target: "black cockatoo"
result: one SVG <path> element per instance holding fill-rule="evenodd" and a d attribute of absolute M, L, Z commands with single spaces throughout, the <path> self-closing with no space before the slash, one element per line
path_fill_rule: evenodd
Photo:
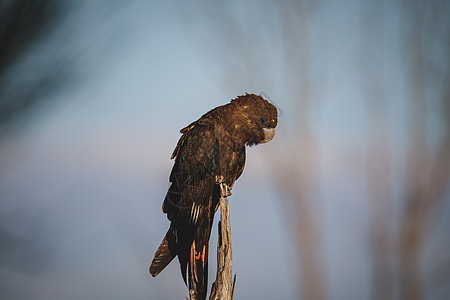
<path fill-rule="evenodd" d="M 152 276 L 157 276 L 177 255 L 179 260 L 183 278 L 186 284 L 186 270 L 189 274 L 189 289 L 193 290 L 199 299 L 205 299 L 207 290 L 208 256 L 208 246 L 214 215 L 218 207 L 219 199 L 218 187 L 215 180 L 216 176 L 221 176 L 230 189 L 242 173 L 244 168 L 246 151 L 244 147 L 269 142 L 274 136 L 278 118 L 276 107 L 259 95 L 246 94 L 233 99 L 230 103 L 215 108 L 205 114 L 196 121 L 181 130 L 182 135 L 171 157 L 175 162 L 169 178 L 171 183 L 162 206 L 163 211 L 171 222 L 170 227 L 156 252 L 149 270 Z"/>

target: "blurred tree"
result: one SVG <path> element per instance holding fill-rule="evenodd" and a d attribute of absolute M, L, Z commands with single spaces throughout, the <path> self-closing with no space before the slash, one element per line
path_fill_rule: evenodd
<path fill-rule="evenodd" d="M 283 176 L 275 175 L 274 180 L 285 204 L 286 213 L 295 237 L 300 257 L 300 293 L 302 299 L 326 299 L 326 292 L 322 268 L 321 244 L 322 236 L 315 217 L 313 204 L 317 205 L 317 188 L 319 184 L 319 149 L 308 121 L 316 88 L 312 79 L 311 68 L 309 62 L 313 59 L 309 43 L 309 18 L 315 7 L 310 1 L 292 1 L 278 7 L 279 18 L 282 22 L 282 34 L 283 64 L 286 88 L 290 93 L 291 98 L 294 102 L 296 121 L 292 129 L 295 133 L 288 148 L 286 157 L 295 158 L 295 161 L 274 161 L 283 172 Z M 318 105 L 316 98 L 313 105 Z M 279 153 L 284 152 L 279 148 Z"/>
<path fill-rule="evenodd" d="M 367 13 L 363 17 L 361 53 L 361 63 L 364 79 L 368 121 L 367 162 L 367 179 L 372 216 L 370 238 L 373 257 L 373 280 L 371 298 L 376 299 L 392 299 L 396 289 L 396 274 L 399 275 L 399 291 L 402 299 L 421 299 L 430 294 L 424 287 L 427 280 L 420 262 L 424 248 L 428 242 L 427 238 L 438 223 L 432 220 L 433 213 L 443 201 L 445 192 L 449 185 L 450 176 L 449 83 L 448 66 L 450 62 L 449 23 L 446 17 L 450 6 L 441 1 L 425 3 L 420 1 L 410 2 L 402 2 L 402 22 L 399 29 L 402 37 L 400 48 L 403 54 L 407 120 L 406 132 L 407 140 L 403 186 L 402 210 L 397 224 L 399 225 L 398 236 L 394 220 L 394 201 L 392 194 L 390 171 L 390 163 L 392 155 L 389 150 L 389 129 L 387 115 L 388 106 L 385 95 L 383 79 L 383 14 L 382 3 L 368 2 Z M 433 135 L 439 137 L 435 153 L 430 141 L 430 121 L 434 118 L 442 120 L 443 132 Z M 436 55 L 440 58 L 436 64 Z"/>
<path fill-rule="evenodd" d="M 60 86 L 62 79 L 58 63 L 48 65 L 42 61 L 37 65 L 27 64 L 25 57 L 54 30 L 55 26 L 62 15 L 64 2 L 57 0 L 12 0 L 0 2 L 0 138 L 4 137 L 16 124 L 25 122 L 28 115 L 47 100 L 46 96 Z M 0 265 L 4 267 L 12 267 L 22 272 L 33 272 L 45 263 L 46 254 L 39 250 L 39 243 L 31 239 L 22 237 L 0 226 Z M 21 264 L 17 264 L 14 259 L 17 249 L 24 249 Z M 18 64 L 25 67 L 17 69 Z M 39 68 L 38 72 L 34 68 Z"/>
<path fill-rule="evenodd" d="M 420 257 L 428 236 L 436 223 L 430 221 L 431 214 L 442 201 L 450 179 L 450 147 L 449 80 L 450 50 L 449 37 L 450 31 L 448 19 L 449 7 L 448 1 L 435 1 L 423 3 L 422 1 L 402 1 L 403 15 L 402 29 L 404 33 L 403 48 L 405 55 L 406 74 L 405 78 L 408 82 L 405 86 L 407 90 L 406 94 L 409 101 L 408 122 L 409 145 L 407 147 L 405 189 L 405 196 L 403 200 L 404 211 L 400 221 L 399 243 L 400 282 L 402 299 L 421 299 L 425 296 L 423 272 L 420 267 Z M 428 119 L 437 117 L 443 119 L 444 131 L 438 142 L 437 152 L 432 154 L 429 139 Z M 432 44 L 443 54 L 444 63 L 433 65 L 434 54 Z M 433 102 L 437 104 L 436 110 L 428 110 Z"/>
<path fill-rule="evenodd" d="M 0 121 L 0 134 L 4 134 L 17 119 L 25 120 L 24 116 L 31 112 L 46 100 L 47 96 L 61 84 L 61 67 L 56 61 L 53 65 L 43 61 L 36 66 L 29 64 L 27 69 L 18 71 L 14 69 L 25 61 L 24 57 L 37 45 L 45 39 L 56 27 L 58 21 L 63 14 L 64 1 L 52 0 L 13 0 L 2 2 L 0 6 Z M 30 73 L 34 72 L 37 74 L 29 78 Z M 40 71 L 35 72 L 37 67 Z"/>

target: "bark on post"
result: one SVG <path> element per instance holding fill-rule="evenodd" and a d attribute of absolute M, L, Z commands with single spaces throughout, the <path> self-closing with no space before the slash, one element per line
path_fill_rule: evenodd
<path fill-rule="evenodd" d="M 228 198 L 230 194 L 227 184 L 223 182 L 223 176 L 217 176 L 216 181 L 220 188 L 220 211 L 219 234 L 217 254 L 217 272 L 216 279 L 212 286 L 210 300 L 214 300 L 218 299 L 223 300 L 232 300 L 233 298 L 235 281 L 232 276 L 232 254 L 231 233 L 231 229 Z"/>

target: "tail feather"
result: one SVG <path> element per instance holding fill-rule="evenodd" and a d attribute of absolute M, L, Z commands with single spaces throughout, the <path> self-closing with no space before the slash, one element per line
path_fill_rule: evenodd
<path fill-rule="evenodd" d="M 169 245 L 173 239 L 173 234 L 170 228 L 169 229 L 156 252 L 152 262 L 149 269 L 151 275 L 154 277 L 158 275 L 174 258 L 178 254 L 173 252 L 175 247 L 170 247 Z"/>
<path fill-rule="evenodd" d="M 189 275 L 189 288 L 196 294 L 198 299 L 204 299 L 206 298 L 208 279 L 208 241 L 204 245 L 198 249 L 194 239 L 192 244 L 190 254 Z"/>

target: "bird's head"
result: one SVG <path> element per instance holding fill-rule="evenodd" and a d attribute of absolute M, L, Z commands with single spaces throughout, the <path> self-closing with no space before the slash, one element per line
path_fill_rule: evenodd
<path fill-rule="evenodd" d="M 233 108 L 232 117 L 230 121 L 230 125 L 236 133 L 243 137 L 245 144 L 250 146 L 268 142 L 273 139 L 278 120 L 278 115 L 276 107 L 259 95 L 250 94 L 249 93 L 232 100 L 230 104 Z"/>

